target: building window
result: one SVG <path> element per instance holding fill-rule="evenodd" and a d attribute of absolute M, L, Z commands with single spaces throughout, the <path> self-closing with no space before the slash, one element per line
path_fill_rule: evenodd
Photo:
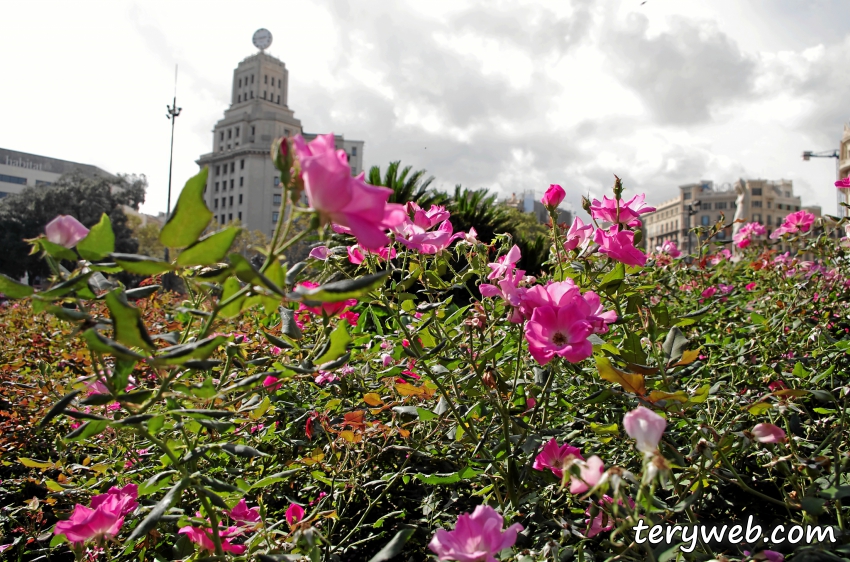
<path fill-rule="evenodd" d="M 268 93 L 264 90 L 263 93 L 263 99 L 265 100 L 267 98 L 266 94 Z"/>
<path fill-rule="evenodd" d="M 219 182 L 215 182 L 215 192 L 218 192 L 219 190 Z"/>
<path fill-rule="evenodd" d="M 227 134 L 227 138 L 230 139 L 232 138 L 232 130 L 230 129 L 228 129 Z"/>
<path fill-rule="evenodd" d="M 278 79 L 278 86 L 280 89 L 281 85 L 281 79 Z"/>
<path fill-rule="evenodd" d="M 357 154 L 357 148 L 358 147 L 354 146 L 351 148 L 351 152 L 352 156 L 356 156 Z"/>
<path fill-rule="evenodd" d="M 218 207 L 218 199 L 216 199 L 218 198 L 214 199 L 214 208 L 217 209 Z"/>
<path fill-rule="evenodd" d="M 715 204 L 715 208 L 719 210 L 722 209 L 726 209 L 727 207 L 727 202 L 723 201 L 724 202 L 716 202 Z"/>
<path fill-rule="evenodd" d="M 250 98 L 252 99 L 254 98 L 253 91 L 252 89 L 250 92 Z"/>
<path fill-rule="evenodd" d="M 268 84 L 268 75 L 265 75 L 264 78 L 264 83 L 267 84 Z"/>
<path fill-rule="evenodd" d="M 242 86 L 242 80 L 243 79 L 239 78 L 238 83 L 238 87 L 241 88 Z"/>
<path fill-rule="evenodd" d="M 278 94 L 276 103 L 279 104 L 280 104 L 280 94 L 279 96 Z"/>
<path fill-rule="evenodd" d="M 238 199 L 238 203 L 241 205 L 243 202 L 243 194 L 239 194 Z"/>
<path fill-rule="evenodd" d="M 351 166 L 351 173 L 352 175 L 356 174 L 356 168 L 353 166 Z"/>
<path fill-rule="evenodd" d="M 272 213 L 272 219 L 273 223 L 276 223 L 278 221 L 279 217 L 279 212 L 276 211 Z"/>
<path fill-rule="evenodd" d="M 772 217 L 771 215 L 767 215 L 766 219 L 766 223 L 768 226 L 772 225 Z"/>
<path fill-rule="evenodd" d="M 768 209 L 772 208 L 772 201 L 767 201 L 767 207 Z"/>
<path fill-rule="evenodd" d="M 24 185 L 28 184 L 26 178 L 16 177 L 18 176 L 12 176 L 0 174 L 0 181 L 16 184 Z"/>
<path fill-rule="evenodd" d="M 255 126 L 251 126 L 251 134 L 252 136 L 255 135 Z"/>
<path fill-rule="evenodd" d="M 242 159 L 240 161 L 240 170 L 242 170 L 244 169 L 245 161 L 246 160 Z"/>
<path fill-rule="evenodd" d="M 762 206 L 762 201 L 760 200 L 756 200 L 752 201 L 752 206 L 757 208 L 761 208 Z"/>
<path fill-rule="evenodd" d="M 274 194 L 273 197 L 273 204 L 278 206 L 281 204 L 282 196 L 281 194 Z"/>
<path fill-rule="evenodd" d="M 241 223 L 242 217 L 242 212 L 238 212 L 238 219 Z"/>
<path fill-rule="evenodd" d="M 284 136 L 289 137 L 290 135 L 290 130 L 288 129 L 284 129 Z"/>
<path fill-rule="evenodd" d="M 215 174 L 216 176 L 220 175 L 220 166 L 217 165 L 215 168 Z"/>
<path fill-rule="evenodd" d="M 237 101 L 238 103 L 241 102 L 241 94 L 237 96 Z"/>
<path fill-rule="evenodd" d="M 229 206 L 233 207 L 233 196 L 230 196 L 229 199 Z"/>
<path fill-rule="evenodd" d="M 234 179 L 231 179 L 230 182 L 230 188 L 231 190 L 234 189 Z"/>
<path fill-rule="evenodd" d="M 761 196 L 762 194 L 762 188 L 752 188 L 752 195 L 757 196 Z"/>
<path fill-rule="evenodd" d="M 231 149 L 231 145 L 229 142 L 227 145 L 227 149 L 229 150 Z"/>
<path fill-rule="evenodd" d="M 251 75 L 251 82 L 253 85 L 254 81 L 254 75 Z"/>
<path fill-rule="evenodd" d="M 235 136 L 238 137 L 239 135 L 240 127 L 237 126 L 235 129 Z"/>
<path fill-rule="evenodd" d="M 244 183 L 244 177 L 243 177 L 238 178 L 240 179 L 239 186 L 242 187 L 243 187 Z"/>
<path fill-rule="evenodd" d="M 683 192 L 683 199 L 686 200 L 692 199 L 691 198 L 691 192 Z"/>
<path fill-rule="evenodd" d="M 711 210 L 712 206 L 711 202 L 703 202 L 702 205 L 702 209 L 705 210 Z"/>
<path fill-rule="evenodd" d="M 232 213 L 229 213 L 228 216 L 228 221 L 232 223 L 233 217 Z"/>
<path fill-rule="evenodd" d="M 220 217 L 220 224 L 225 224 L 225 216 L 223 213 Z"/>
<path fill-rule="evenodd" d="M 800 206 L 796 206 L 796 210 L 795 208 L 796 211 L 800 211 Z"/>
<path fill-rule="evenodd" d="M 226 197 L 222 197 L 221 200 L 221 206 L 223 209 L 226 205 Z"/>
<path fill-rule="evenodd" d="M 786 191 L 785 193 L 785 197 L 789 198 L 792 197 L 791 191 Z"/>
<path fill-rule="evenodd" d="M 279 177 L 275 176 L 273 181 L 273 185 L 275 186 L 279 186 L 280 182 L 280 181 Z"/>
<path fill-rule="evenodd" d="M 761 219 L 761 214 L 753 214 L 753 221 L 756 222 L 761 222 L 762 218 Z"/>
<path fill-rule="evenodd" d="M 706 215 L 702 215 L 704 216 L 701 216 L 701 222 L 702 226 L 708 226 L 710 222 L 710 217 Z"/>
<path fill-rule="evenodd" d="M 224 141 L 224 131 L 221 131 L 220 134 L 220 141 Z"/>

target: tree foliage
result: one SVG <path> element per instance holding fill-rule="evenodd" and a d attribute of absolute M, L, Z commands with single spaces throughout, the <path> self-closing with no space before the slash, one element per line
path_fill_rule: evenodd
<path fill-rule="evenodd" d="M 48 270 L 40 256 L 30 255 L 30 245 L 24 240 L 36 237 L 43 232 L 45 225 L 58 215 L 71 215 L 89 228 L 99 221 L 103 212 L 109 216 L 115 236 L 115 252 L 134 253 L 138 250 L 138 243 L 121 206 L 126 205 L 137 210 L 140 204 L 144 202 L 147 181 L 144 175 L 120 175 L 116 178 L 88 177 L 78 172 L 62 175 L 53 185 L 45 187 L 27 187 L 21 193 L 8 196 L 0 200 L 0 246 L 3 250 L 0 254 L 0 272 L 12 277 L 21 277 L 27 273 L 32 277 L 46 275 Z"/>

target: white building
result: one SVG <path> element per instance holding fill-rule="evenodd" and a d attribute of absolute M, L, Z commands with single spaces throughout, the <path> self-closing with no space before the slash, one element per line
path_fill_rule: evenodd
<path fill-rule="evenodd" d="M 679 196 L 656 206 L 656 211 L 643 215 L 645 247 L 652 252 L 665 241 L 674 241 L 682 251 L 690 253 L 691 246 L 696 247 L 696 237 L 689 233 L 690 229 L 698 226 L 709 227 L 722 219 L 726 227 L 719 232 L 716 241 L 731 240 L 733 219 L 735 215 L 739 186 L 748 193 L 744 200 L 747 206 L 742 212 L 743 219 L 748 222 L 758 222 L 764 225 L 769 235 L 776 227 L 780 226 L 788 214 L 802 209 L 800 196 L 794 195 L 792 182 L 788 180 L 771 181 L 760 179 L 740 180 L 733 185 L 715 186 L 710 180 L 681 186 Z M 809 211 L 820 217 L 820 207 L 805 207 Z"/>
<path fill-rule="evenodd" d="M 239 220 L 245 228 L 271 235 L 279 216 L 282 193 L 278 171 L 274 166 L 270 156 L 270 148 L 274 139 L 302 134 L 305 139 L 312 140 L 317 135 L 304 133 L 300 122 L 288 105 L 288 71 L 282 61 L 261 51 L 239 62 L 233 74 L 230 106 L 214 127 L 212 152 L 202 155 L 197 161 L 200 167 L 209 166 L 206 203 L 220 225 Z M 360 173 L 363 167 L 363 141 L 347 140 L 341 135 L 335 135 L 336 147 L 347 152 L 352 175 Z"/>
<path fill-rule="evenodd" d="M 88 177 L 105 177 L 111 179 L 117 179 L 115 176 L 95 166 L 0 148 L 0 199 L 8 195 L 19 193 L 27 186 L 41 187 L 52 185 L 61 175 L 77 171 Z"/>

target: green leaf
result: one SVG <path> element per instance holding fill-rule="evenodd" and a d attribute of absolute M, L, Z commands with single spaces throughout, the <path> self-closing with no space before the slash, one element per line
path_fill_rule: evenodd
<path fill-rule="evenodd" d="M 207 236 L 201 239 L 184 250 L 177 257 L 177 264 L 181 266 L 187 266 L 208 265 L 220 262 L 224 259 L 234 240 L 239 233 L 241 229 L 237 227 L 228 227 L 228 228 Z"/>
<path fill-rule="evenodd" d="M 215 350 L 215 349 L 228 340 L 228 336 L 212 336 L 189 344 L 179 345 L 166 348 L 154 358 L 153 363 L 157 365 L 180 365 L 192 360 L 200 360 L 208 358 Z"/>
<path fill-rule="evenodd" d="M 417 407 L 416 410 L 420 420 L 425 421 L 430 421 L 439 417 L 434 413 L 429 410 L 422 408 Z"/>
<path fill-rule="evenodd" d="M 768 411 L 772 408 L 772 404 L 768 402 L 757 402 L 747 408 L 748 413 L 754 416 L 760 415 Z"/>
<path fill-rule="evenodd" d="M 288 308 L 282 307 L 280 309 L 281 325 L 281 332 L 282 334 L 291 338 L 296 341 L 301 339 L 303 335 L 295 320 L 295 315 L 294 311 Z"/>
<path fill-rule="evenodd" d="M 53 287 L 47 291 L 42 292 L 37 295 L 40 298 L 52 300 L 62 297 L 78 289 L 85 288 L 89 279 L 95 272 L 91 271 L 76 276 Z"/>
<path fill-rule="evenodd" d="M 368 562 L 384 562 L 393 558 L 400 554 L 404 546 L 416 530 L 412 528 L 406 528 L 398 532 L 389 543 L 388 543 L 376 554 Z"/>
<path fill-rule="evenodd" d="M 170 264 L 160 259 L 147 256 L 132 254 L 127 254 L 113 253 L 109 256 L 128 273 L 144 276 L 148 276 L 160 274 L 174 269 Z"/>
<path fill-rule="evenodd" d="M 166 477 L 178 472 L 175 470 L 166 470 L 151 477 L 139 485 L 138 492 L 138 496 L 145 496 L 156 492 L 166 487 L 170 484 L 170 479 L 166 479 Z"/>
<path fill-rule="evenodd" d="M 74 251 L 58 244 L 51 242 L 44 238 L 37 240 L 42 250 L 52 257 L 59 259 L 62 259 L 70 261 L 76 261 L 78 258 Z"/>
<path fill-rule="evenodd" d="M 250 458 L 267 456 L 266 454 L 250 446 L 227 443 L 222 445 L 221 446 L 222 450 L 234 456 Z"/>
<path fill-rule="evenodd" d="M 428 475 L 420 473 L 415 474 L 412 476 L 429 485 L 438 485 L 453 484 L 459 482 L 460 480 L 470 478 L 482 473 L 481 471 L 477 471 L 469 467 L 467 467 L 457 472 L 448 474 L 438 474 Z"/>
<path fill-rule="evenodd" d="M 750 317 L 750 321 L 754 324 L 765 324 L 767 323 L 767 319 L 763 316 L 754 312 L 751 312 Z"/>
<path fill-rule="evenodd" d="M 107 294 L 105 300 L 113 321 L 114 336 L 117 341 L 126 345 L 145 349 L 149 351 L 155 350 L 155 346 L 148 333 L 142 320 L 140 310 L 128 304 L 121 290 L 117 289 Z"/>
<path fill-rule="evenodd" d="M 838 499 L 842 499 L 850 496 L 850 485 L 843 485 L 838 487 L 831 487 L 820 491 L 819 493 L 822 497 L 833 500 Z"/>
<path fill-rule="evenodd" d="M 821 515 L 824 511 L 825 499 L 806 496 L 802 498 L 801 503 L 803 510 L 812 515 Z"/>
<path fill-rule="evenodd" d="M 207 181 L 209 168 L 205 167 L 198 174 L 188 180 L 181 192 L 172 215 L 162 229 L 160 233 L 159 240 L 164 246 L 174 248 L 188 247 L 195 243 L 213 218 L 213 214 L 206 206 L 203 196 Z"/>
<path fill-rule="evenodd" d="M 18 282 L 0 273 L 0 292 L 9 298 L 16 299 L 28 297 L 34 293 L 34 289 L 27 285 Z"/>
<path fill-rule="evenodd" d="M 143 356 L 110 339 L 97 332 L 93 327 L 85 331 L 82 337 L 85 339 L 90 350 L 104 354 L 109 354 L 121 359 L 130 360 L 143 360 Z"/>
<path fill-rule="evenodd" d="M 616 290 L 625 278 L 625 268 L 624 264 L 618 262 L 614 268 L 604 276 L 600 284 L 600 287 L 607 290 Z"/>
<path fill-rule="evenodd" d="M 76 390 L 69 393 L 59 400 L 48 412 L 38 425 L 42 427 L 55 417 L 63 413 L 65 409 L 81 391 L 80 390 Z"/>
<path fill-rule="evenodd" d="M 689 341 L 678 327 L 673 326 L 668 333 L 662 346 L 662 349 L 668 362 L 679 359 L 682 355 Z"/>
<path fill-rule="evenodd" d="M 127 290 L 124 294 L 127 300 L 138 300 L 143 299 L 148 297 L 160 289 L 161 289 L 161 285 L 147 285 L 149 286 L 140 287 L 133 289 Z"/>
<path fill-rule="evenodd" d="M 78 243 L 76 247 L 81 257 L 87 260 L 94 261 L 101 260 L 114 251 L 115 241 L 115 236 L 113 232 L 111 222 L 106 213 L 103 213 L 99 222 L 93 226 L 86 237 Z"/>
<path fill-rule="evenodd" d="M 287 295 L 279 286 L 257 270 L 248 260 L 241 255 L 236 253 L 231 253 L 228 258 L 234 271 L 239 279 L 246 283 L 263 286 L 272 292 L 281 296 Z"/>
<path fill-rule="evenodd" d="M 312 289 L 302 286 L 297 287 L 295 291 L 287 296 L 292 300 L 310 303 L 337 302 L 360 297 L 384 284 L 384 279 L 390 274 L 389 270 L 376 273 L 358 278 L 329 283 Z"/>
<path fill-rule="evenodd" d="M 246 295 L 243 295 L 223 307 L 219 309 L 219 315 L 225 318 L 232 318 L 238 315 L 241 311 Z M 241 289 L 241 286 L 238 279 L 234 277 L 230 277 L 224 282 L 223 286 L 222 295 L 219 302 L 223 302 L 231 297 Z"/>
<path fill-rule="evenodd" d="M 153 508 L 147 516 L 133 531 L 127 540 L 130 542 L 137 540 L 145 536 L 153 529 L 164 514 L 175 502 L 181 496 L 183 489 L 189 485 L 189 479 L 182 479 L 172 487 L 166 494 Z"/>
<path fill-rule="evenodd" d="M 345 353 L 347 345 L 351 340 L 346 327 L 346 323 L 341 321 L 334 330 L 330 333 L 330 345 L 328 349 L 322 356 L 315 360 L 315 363 L 321 365 L 337 359 Z"/>
<path fill-rule="evenodd" d="M 109 421 L 99 420 L 87 421 L 82 425 L 64 437 L 64 441 L 80 441 L 98 434 L 105 430 L 109 424 Z"/>

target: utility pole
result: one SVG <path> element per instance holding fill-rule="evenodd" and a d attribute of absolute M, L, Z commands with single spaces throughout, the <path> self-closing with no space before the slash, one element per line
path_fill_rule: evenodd
<path fill-rule="evenodd" d="M 173 162 L 173 157 L 174 135 L 176 118 L 179 116 L 182 108 L 176 106 L 176 90 L 178 67 L 179 66 L 175 65 L 175 74 L 174 91 L 173 104 L 170 106 L 167 105 L 167 113 L 166 117 L 171 121 L 171 138 L 168 181 L 167 204 L 166 223 L 170 217 L 171 207 L 172 170 Z M 165 259 L 169 262 L 169 250 L 166 246 L 165 251 Z"/>
<path fill-rule="evenodd" d="M 840 157 L 838 149 L 831 151 L 830 150 L 817 152 L 809 151 L 803 151 L 802 158 L 804 161 L 808 161 L 812 158 L 834 158 L 836 163 L 836 181 L 840 179 Z M 847 202 L 847 194 L 841 192 L 845 190 L 838 190 L 838 216 L 841 217 L 847 216 L 846 209 L 841 206 L 841 202 Z"/>

